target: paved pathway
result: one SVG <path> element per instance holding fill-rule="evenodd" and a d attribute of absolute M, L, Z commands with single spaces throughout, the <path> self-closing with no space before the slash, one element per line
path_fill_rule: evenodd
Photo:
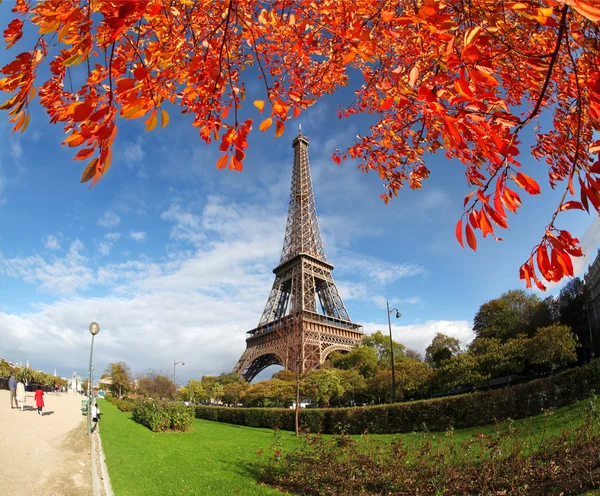
<path fill-rule="evenodd" d="M 27 495 L 46 496 L 87 496 L 92 494 L 91 467 L 91 444 L 86 431 L 86 418 L 79 410 L 82 397 L 78 395 L 45 393 L 45 406 L 43 415 L 39 416 L 34 406 L 33 393 L 27 393 L 24 412 L 10 408 L 9 391 L 0 389 L 0 469 L 1 493 L 13 496 Z"/>

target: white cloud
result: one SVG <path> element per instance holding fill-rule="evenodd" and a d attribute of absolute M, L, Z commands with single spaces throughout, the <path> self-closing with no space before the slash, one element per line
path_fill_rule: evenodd
<path fill-rule="evenodd" d="M 103 255 L 109 255 L 113 247 L 117 240 L 121 237 L 120 233 L 116 232 L 112 232 L 104 234 L 104 240 L 98 244 L 98 248 L 99 252 Z"/>
<path fill-rule="evenodd" d="M 139 231 L 141 232 L 131 232 L 129 235 L 130 238 L 135 240 L 136 241 L 140 242 L 146 240 L 147 238 L 147 233 L 145 232 Z"/>
<path fill-rule="evenodd" d="M 170 237 L 175 240 L 188 241 L 192 243 L 198 243 L 204 240 L 206 237 L 202 230 L 201 221 L 200 217 L 192 213 L 183 207 L 180 201 L 176 201 L 170 205 L 168 209 L 161 214 L 161 219 L 173 222 L 175 225 L 171 228 Z"/>
<path fill-rule="evenodd" d="M 106 211 L 103 215 L 97 222 L 97 225 L 107 228 L 111 228 L 116 226 L 120 224 L 120 217 L 116 213 L 111 211 Z"/>
<path fill-rule="evenodd" d="M 7 277 L 14 277 L 23 279 L 27 283 L 36 284 L 43 290 L 56 294 L 72 294 L 79 290 L 84 290 L 95 283 L 93 270 L 89 268 L 90 262 L 81 252 L 85 246 L 77 239 L 71 244 L 65 258 L 53 257 L 48 262 L 38 255 L 22 258 L 5 258 L 0 255 L 0 275 Z"/>
<path fill-rule="evenodd" d="M 576 276 L 582 276 L 587 270 L 588 265 L 593 262 L 597 254 L 597 250 L 600 245 L 600 216 L 596 216 L 584 233 L 580 240 L 582 249 L 584 256 L 582 257 L 573 258 L 573 262 L 574 272 Z"/>
<path fill-rule="evenodd" d="M 50 250 L 56 250 L 60 249 L 61 246 L 56 236 L 52 235 L 49 235 L 44 238 L 44 247 Z"/>
<path fill-rule="evenodd" d="M 434 336 L 439 332 L 452 337 L 458 338 L 463 349 L 474 339 L 474 335 L 471 322 L 463 320 L 459 321 L 433 320 L 421 324 L 403 325 L 392 324 L 392 331 L 393 339 L 414 350 L 418 351 L 424 355 L 425 349 L 432 341 Z M 379 330 L 387 334 L 388 326 L 387 322 L 383 324 L 371 323 L 362 324 L 366 335 Z"/>
<path fill-rule="evenodd" d="M 379 284 L 385 285 L 402 278 L 427 275 L 426 269 L 419 265 L 411 263 L 403 263 L 399 264 L 368 256 L 349 253 L 341 253 L 335 266 L 341 271 L 348 272 L 361 275 Z"/>
<path fill-rule="evenodd" d="M 130 168 L 134 168 L 134 163 L 140 161 L 144 158 L 145 154 L 142 148 L 143 140 L 140 136 L 135 142 L 130 142 L 128 141 L 123 144 L 123 148 L 122 152 L 124 160 Z"/>
<path fill-rule="evenodd" d="M 10 147 L 9 151 L 10 155 L 14 158 L 21 158 L 23 154 L 23 151 L 19 141 L 15 140 L 16 139 L 11 139 L 9 143 L 9 147 Z"/>

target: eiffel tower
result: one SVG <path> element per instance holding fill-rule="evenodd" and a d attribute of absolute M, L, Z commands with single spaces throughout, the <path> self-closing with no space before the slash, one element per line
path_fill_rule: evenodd
<path fill-rule="evenodd" d="M 300 130 L 298 135 L 293 141 L 294 157 L 289 207 L 284 242 L 280 262 L 274 270 L 275 280 L 266 305 L 257 327 L 249 331 L 246 341 L 247 347 L 232 371 L 250 381 L 260 372 L 271 365 L 276 364 L 293 371 L 297 366 L 301 372 L 319 368 L 332 351 L 349 351 L 356 345 L 361 344 L 363 335 L 362 326 L 352 322 L 336 287 L 332 275 L 333 266 L 327 261 L 319 228 L 312 185 L 308 155 L 309 142 Z"/>

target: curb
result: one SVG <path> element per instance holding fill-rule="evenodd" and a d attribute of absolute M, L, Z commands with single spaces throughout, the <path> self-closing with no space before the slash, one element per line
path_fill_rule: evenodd
<path fill-rule="evenodd" d="M 99 426 L 97 423 L 93 430 L 92 439 L 92 484 L 93 496 L 114 496 L 105 460 L 105 456 L 102 448 L 102 444 L 99 431 Z M 98 472 L 98 465 L 100 468 L 100 475 Z"/>

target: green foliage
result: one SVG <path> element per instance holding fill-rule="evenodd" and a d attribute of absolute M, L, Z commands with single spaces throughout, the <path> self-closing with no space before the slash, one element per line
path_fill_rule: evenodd
<path fill-rule="evenodd" d="M 563 325 L 554 324 L 554 325 L 538 329 L 535 336 L 531 339 L 530 354 L 529 358 L 531 363 L 544 366 L 552 370 L 577 360 L 576 350 L 577 344 L 574 336 L 569 328 Z"/>
<path fill-rule="evenodd" d="M 528 353 L 531 346 L 531 340 L 525 335 L 519 335 L 514 338 L 504 341 L 498 338 L 489 338 L 483 337 L 477 338 L 470 344 L 468 353 L 474 356 L 477 361 L 477 370 L 482 376 L 494 378 L 514 374 L 521 374 L 524 370 Z"/>
<path fill-rule="evenodd" d="M 435 368 L 439 367 L 443 362 L 460 353 L 460 341 L 456 338 L 438 332 L 433 339 L 431 344 L 426 349 L 425 361 Z"/>
<path fill-rule="evenodd" d="M 378 360 L 378 353 L 374 346 L 356 346 L 348 353 L 333 352 L 329 355 L 329 359 L 333 367 L 344 370 L 356 370 L 365 378 L 373 377 L 377 372 L 379 367 Z M 389 349 L 389 340 L 388 342 L 388 351 Z M 369 336 L 364 339 L 370 338 Z"/>
<path fill-rule="evenodd" d="M 177 389 L 171 378 L 164 375 L 158 375 L 154 373 L 148 373 L 145 377 L 141 378 L 138 383 L 138 392 L 144 396 L 156 399 L 169 400 L 175 399 L 177 393 Z"/>
<path fill-rule="evenodd" d="M 591 390 L 600 390 L 600 358 L 587 365 L 568 370 L 550 377 L 502 389 L 437 399 L 365 407 L 343 408 L 301 409 L 299 423 L 313 432 L 332 433 L 343 432 L 360 434 L 366 430 L 372 433 L 394 433 L 427 430 L 443 431 L 450 428 L 463 428 L 488 424 L 495 421 L 509 418 L 516 419 L 532 416 L 550 408 L 556 408 L 571 404 L 588 396 Z M 196 418 L 229 422 L 256 427 L 276 428 L 294 430 L 294 411 L 290 409 L 279 409 L 196 407 Z"/>
<path fill-rule="evenodd" d="M 190 380 L 188 383 L 188 390 L 189 398 L 191 402 L 197 403 L 208 400 L 208 395 L 204 389 L 201 382 L 197 380 Z"/>
<path fill-rule="evenodd" d="M 259 477 L 261 481 L 295 493 L 315 495 L 346 494 L 380 494 L 463 495 L 502 494 L 540 496 L 551 494 L 579 494 L 583 491 L 597 488 L 600 483 L 600 426 L 597 416 L 588 415 L 579 427 L 566 425 L 557 436 L 545 436 L 538 442 L 521 437 L 519 430 L 509 425 L 489 435 L 479 434 L 472 440 L 461 444 L 423 439 L 419 449 L 410 449 L 401 438 L 388 444 L 370 436 L 363 436 L 358 440 L 343 434 L 332 438 L 308 435 L 304 436 L 304 445 L 299 449 L 283 454 L 283 444 L 277 436 L 270 454 L 260 465 Z M 455 431 L 447 430 L 444 437 L 451 438 Z"/>
<path fill-rule="evenodd" d="M 111 392 L 120 398 L 130 390 L 131 386 L 130 370 L 128 366 L 125 362 L 119 362 L 115 363 L 111 363 L 108 367 L 106 372 L 109 374 L 112 380 L 110 387 Z"/>
<path fill-rule="evenodd" d="M 512 290 L 505 293 L 499 298 L 490 301 L 482 305 L 475 316 L 473 329 L 477 337 L 496 338 L 503 340 L 513 338 L 520 334 L 525 334 L 532 337 L 538 327 L 552 324 L 552 318 L 549 308 L 536 295 L 528 293 L 522 290 Z"/>
<path fill-rule="evenodd" d="M 478 371 L 479 361 L 478 357 L 471 353 L 467 352 L 456 356 L 446 361 L 436 370 L 436 374 L 434 380 L 435 389 L 441 391 L 448 391 L 469 385 L 474 386 L 479 386 L 490 377 L 481 373 Z"/>
<path fill-rule="evenodd" d="M 270 407 L 275 406 L 284 406 L 292 402 L 295 397 L 295 384 L 275 378 L 269 381 L 261 381 L 250 386 L 244 393 L 243 398 L 244 404 L 254 406 Z"/>
<path fill-rule="evenodd" d="M 302 389 L 302 396 L 309 399 L 313 402 L 320 404 L 327 404 L 333 399 L 339 399 L 345 391 L 340 374 L 334 369 L 322 369 L 308 372 L 303 380 Z"/>
<path fill-rule="evenodd" d="M 223 388 L 222 400 L 227 404 L 233 404 L 237 406 L 237 404 L 241 399 L 250 386 L 245 381 L 241 383 L 239 382 L 233 382 L 226 384 Z"/>
<path fill-rule="evenodd" d="M 365 335 L 363 339 L 363 345 L 375 349 L 379 365 L 389 368 L 391 367 L 390 340 L 388 335 L 384 334 L 379 330 L 369 335 Z M 393 341 L 394 360 L 399 361 L 405 358 L 405 350 L 406 348 L 403 344 Z"/>
<path fill-rule="evenodd" d="M 170 430 L 175 431 L 187 431 L 193 423 L 194 415 L 194 409 L 179 403 L 161 402 L 150 399 L 144 399 L 136 402 L 132 410 L 132 419 L 136 422 L 147 427 L 154 432 L 162 432 Z"/>

